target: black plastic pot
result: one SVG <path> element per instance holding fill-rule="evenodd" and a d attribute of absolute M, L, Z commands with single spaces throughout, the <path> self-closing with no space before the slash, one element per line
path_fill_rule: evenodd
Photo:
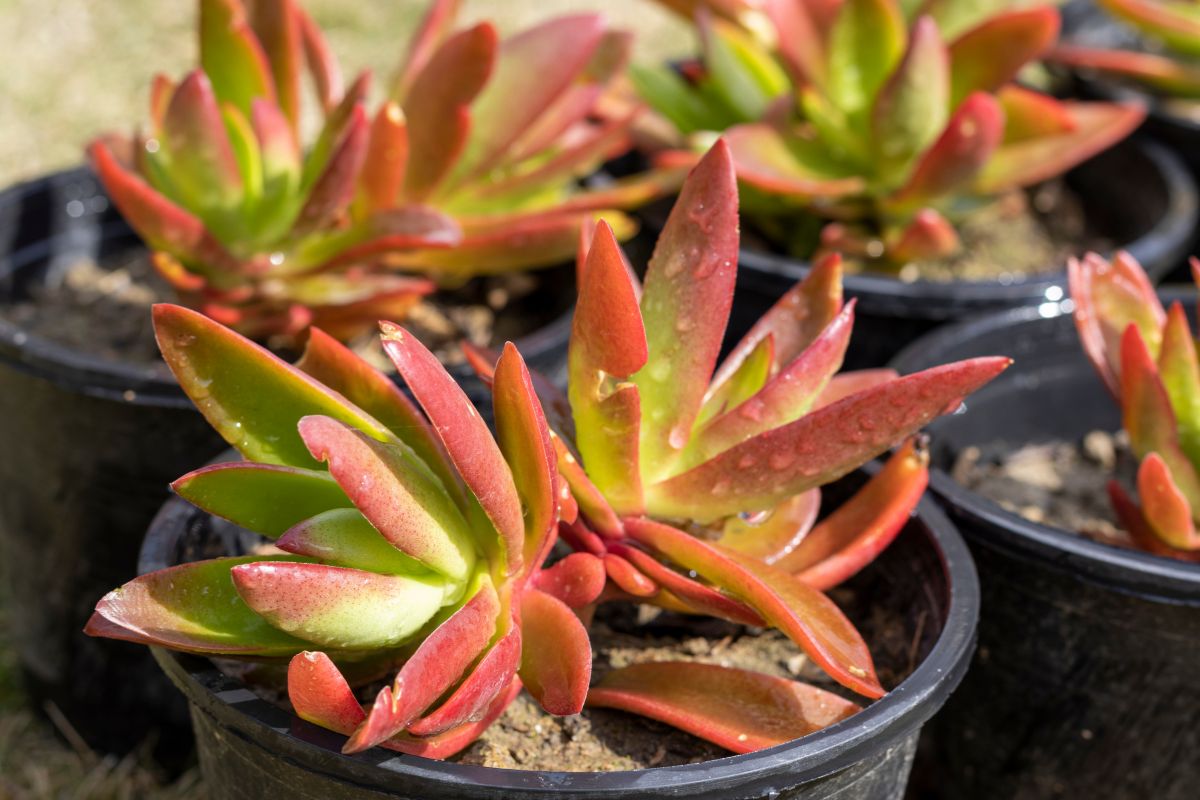
<path fill-rule="evenodd" d="M 103 752 L 124 752 L 151 736 L 159 738 L 158 755 L 171 762 L 191 748 L 186 711 L 146 654 L 131 646 L 88 638 L 81 631 L 97 599 L 135 573 L 141 534 L 168 494 L 168 482 L 218 452 L 224 445 L 182 394 L 165 369 L 141 368 L 107 360 L 33 336 L 0 318 L 0 486 L 0 544 L 6 581 L 3 593 L 6 620 L 30 693 L 37 704 L 53 703 L 92 747 Z M 85 171 L 73 169 L 0 192 L 0 305 L 24 299 L 33 285 L 53 281 L 65 267 L 85 256 L 103 265 L 106 259 L 137 245 L 137 240 L 112 209 L 94 179 Z"/>
<path fill-rule="evenodd" d="M 1015 310 L 940 330 L 910 346 L 892 365 L 905 372 L 979 354 L 1009 354 L 1017 360 L 1009 370 L 966 401 L 968 413 L 941 418 L 929 427 L 934 442 L 932 488 L 963 532 L 979 567 L 983 598 L 978 650 L 966 681 L 932 726 L 932 761 L 945 799 L 1032 800 L 1051 797 L 1177 800 L 1196 797 L 1200 774 L 1195 755 L 1200 745 L 1198 659 L 1200 655 L 1200 566 L 1098 543 L 1072 532 L 1033 523 L 958 485 L 945 473 L 964 447 L 998 442 L 1025 443 L 1082 436 L 1093 429 L 1116 430 L 1121 426 L 1116 406 L 1083 354 L 1070 316 L 1053 316 L 1048 308 Z"/>
<path fill-rule="evenodd" d="M 1081 199 L 1090 228 L 1132 253 L 1156 281 L 1162 278 L 1189 252 L 1198 219 L 1197 185 L 1173 153 L 1143 138 L 1124 142 L 1069 172 L 1064 179 Z M 907 344 L 938 325 L 1002 309 L 1056 302 L 1065 295 L 1065 263 L 1061 272 L 1014 281 L 905 282 L 880 274 L 847 275 L 844 282 L 846 296 L 858 298 L 855 327 L 846 360 L 846 368 L 881 367 Z M 731 335 L 740 335 L 785 291 L 808 274 L 807 263 L 779 254 L 743 248 L 740 254 L 736 301 L 730 325 Z"/>
<path fill-rule="evenodd" d="M 210 794 L 228 800 L 284 796 L 300 798 L 408 798 L 412 800 L 470 800 L 476 798 L 704 798 L 715 800 L 754 798 L 855 798 L 862 800 L 898 800 L 903 796 L 919 730 L 957 685 L 970 658 L 978 596 L 973 565 L 956 531 L 928 499 L 894 545 L 854 584 L 861 596 L 925 614 L 925 626 L 914 634 L 923 660 L 906 681 L 864 711 L 817 734 L 761 752 L 691 765 L 612 773 L 582 773 L 505 770 L 432 761 L 377 749 L 352 757 L 339 753 L 345 738 L 302 721 L 258 697 L 205 660 L 155 649 L 156 658 L 190 701 L 202 767 Z M 178 563 L 201 542 L 224 542 L 224 552 L 239 552 L 248 542 L 246 534 L 175 499 L 166 504 L 147 534 L 139 568 L 144 572 Z M 862 470 L 838 483 L 830 496 L 838 500 L 866 479 Z"/>

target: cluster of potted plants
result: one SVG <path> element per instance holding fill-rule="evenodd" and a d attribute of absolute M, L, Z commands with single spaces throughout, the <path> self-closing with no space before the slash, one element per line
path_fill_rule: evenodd
<path fill-rule="evenodd" d="M 0 225 L 12 242 L 0 263 L 0 435 L 12 443 L 0 475 L 0 524 L 18 652 L 32 690 L 59 705 L 94 747 L 122 749 L 157 728 L 165 750 L 185 751 L 183 695 L 209 791 L 219 797 L 523 797 L 904 797 L 923 724 L 931 719 L 912 791 L 935 797 L 1186 797 L 1195 787 L 1192 658 L 1200 632 L 1200 359 L 1179 291 L 1156 295 L 1153 283 L 1185 260 L 1198 224 L 1196 189 L 1176 154 L 1134 132 L 1145 106 L 1119 99 L 1074 100 L 1034 87 L 1041 59 L 1099 69 L 1105 62 L 1059 40 L 1060 14 L 1050 6 L 885 0 L 660 0 L 696 25 L 699 55 L 672 65 L 629 65 L 632 36 L 589 13 L 557 18 L 503 39 L 490 22 L 459 27 L 456 0 L 432 0 L 379 104 L 372 106 L 367 74 L 345 87 L 330 47 L 297 0 L 198 0 L 199 67 L 181 79 L 154 78 L 146 127 L 92 142 L 90 165 L 0 194 Z M 1149 2 L 1112 4 L 1176 46 L 1189 32 Z"/>

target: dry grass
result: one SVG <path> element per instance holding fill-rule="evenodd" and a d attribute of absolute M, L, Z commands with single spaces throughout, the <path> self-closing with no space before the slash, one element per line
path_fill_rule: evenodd
<path fill-rule="evenodd" d="M 100 130 L 126 130 L 144 118 L 148 80 L 155 71 L 178 75 L 193 63 L 192 0 L 0 0 L 0 32 L 4 33 L 0 57 L 0 185 L 80 161 L 83 144 Z M 391 71 L 424 4 L 423 0 L 304 0 L 327 33 L 348 75 L 369 66 L 382 77 Z M 692 43 L 685 28 L 648 0 L 464 0 L 464 22 L 493 16 L 505 30 L 513 30 L 541 18 L 572 11 L 596 10 L 639 33 L 638 58 L 653 58 L 686 52 Z"/>
<path fill-rule="evenodd" d="M 81 161 L 83 144 L 101 130 L 127 130 L 144 117 L 148 81 L 153 72 L 182 73 L 195 58 L 192 36 L 193 0 L 0 0 L 0 186 Z M 5 646 L 3 613 L 0 608 L 0 800 L 197 800 L 205 795 L 194 772 L 165 787 L 144 753 L 117 760 L 69 746 L 45 721 L 24 709 L 11 657 Z M 306 0 L 306 5 L 327 32 L 348 76 L 369 65 L 383 76 L 392 68 L 424 3 L 419 0 Z M 465 0 L 464 21 L 494 16 L 504 30 L 513 30 L 538 19 L 570 11 L 597 10 L 639 33 L 638 58 L 649 59 L 684 53 L 692 46 L 687 30 L 648 0 Z"/>

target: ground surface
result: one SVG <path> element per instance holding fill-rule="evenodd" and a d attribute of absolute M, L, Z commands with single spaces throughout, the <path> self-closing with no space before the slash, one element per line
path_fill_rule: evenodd
<path fill-rule="evenodd" d="M 148 81 L 154 72 L 179 75 L 195 62 L 191 0 L 122 0 L 113 3 L 88 0 L 0 0 L 0 186 L 81 162 L 84 143 L 103 130 L 127 130 L 145 118 Z M 64 743 L 64 737 L 25 709 L 5 637 L 4 611 L 0 602 L 0 800 L 194 800 L 205 796 L 194 772 L 171 785 L 162 787 L 137 757 L 110 761 Z M 326 32 L 348 76 L 369 65 L 382 78 L 391 71 L 424 4 L 416 0 L 304 0 Z M 689 51 L 687 31 L 649 0 L 464 0 L 464 22 L 494 16 L 503 30 L 511 31 L 538 19 L 571 11 L 600 10 L 616 23 L 636 26 L 641 39 L 636 57 L 646 60 Z"/>

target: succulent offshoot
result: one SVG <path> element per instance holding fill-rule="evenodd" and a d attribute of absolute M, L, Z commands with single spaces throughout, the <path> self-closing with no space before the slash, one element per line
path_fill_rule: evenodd
<path fill-rule="evenodd" d="M 644 284 L 635 277 L 611 231 L 601 223 L 587 248 L 569 353 L 569 379 L 566 397 L 545 380 L 535 384 L 551 417 L 559 471 L 571 493 L 563 499 L 560 535 L 576 552 L 600 559 L 609 582 L 599 600 L 637 602 L 781 630 L 837 682 L 868 699 L 884 695 L 867 644 L 824 591 L 858 572 L 895 539 L 927 485 L 927 453 L 914 433 L 1007 367 L 1006 358 L 979 358 L 900 377 L 887 370 L 838 374 L 853 322 L 853 303 L 843 303 L 839 258 L 827 256 L 762 318 L 718 365 L 736 279 L 738 194 L 730 148 L 720 139 L 689 174 L 646 270 Z M 854 709 L 843 702 L 827 705 L 818 689 L 759 675 L 706 670 L 694 664 L 666 663 L 614 670 L 593 689 L 590 702 L 651 716 L 739 752 L 777 743 L 841 718 Z M 818 523 L 821 487 L 899 444 L 883 469 L 846 503 Z M 487 353 L 473 351 L 471 360 L 486 381 L 492 378 Z M 811 702 L 825 713 L 805 713 Z M 688 686 L 719 687 L 691 692 Z M 746 729 L 746 716 L 760 721 Z"/>
<path fill-rule="evenodd" d="M 1136 502 L 1115 479 L 1108 488 L 1117 516 L 1138 547 L 1153 553 L 1190 561 L 1200 561 L 1200 535 L 1195 527 L 1200 516 L 1200 369 L 1195 340 L 1182 305 L 1177 301 L 1165 310 L 1143 269 L 1130 255 L 1121 251 L 1110 261 L 1092 253 L 1069 265 L 1071 297 L 1075 304 L 1075 321 L 1085 352 L 1120 405 L 1123 425 L 1139 464 L 1136 480 Z M 1200 285 L 1200 262 L 1192 258 L 1193 276 Z"/>
<path fill-rule="evenodd" d="M 1058 35 L 1059 12 L 1046 4 L 1007 4 L 1003 8 L 961 0 L 925 4 L 886 0 L 785 0 L 713 2 L 663 2 L 696 22 L 703 53 L 678 71 L 665 67 L 634 67 L 633 79 L 641 95 L 661 117 L 654 131 L 663 163 L 687 163 L 719 133 L 728 141 L 744 191 L 744 213 L 802 256 L 834 252 L 875 269 L 896 270 L 908 263 L 945 258 L 961 251 L 956 221 L 1007 193 L 1055 177 L 1120 140 L 1138 126 L 1145 112 L 1135 105 L 1058 100 L 1014 82 L 1021 70 L 1046 52 Z M 816 220 L 813 233 L 794 223 L 799 210 Z"/>

